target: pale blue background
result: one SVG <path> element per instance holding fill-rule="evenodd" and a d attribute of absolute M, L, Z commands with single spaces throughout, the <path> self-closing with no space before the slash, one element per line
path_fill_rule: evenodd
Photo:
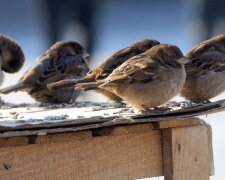
<path fill-rule="evenodd" d="M 97 0 L 95 15 L 93 23 L 93 29 L 95 33 L 94 40 L 94 48 L 92 54 L 92 58 L 91 65 L 93 66 L 106 57 L 118 50 L 140 39 L 147 38 L 153 38 L 158 40 L 162 43 L 169 43 L 176 44 L 184 53 L 201 40 L 205 32 L 204 25 L 199 17 L 202 7 L 202 1 L 174 0 L 166 1 L 160 0 L 156 1 L 138 0 L 125 1 L 117 0 L 107 1 Z M 16 0 L 12 1 L 6 0 L 0 0 L 0 32 L 16 39 L 21 45 L 26 56 L 26 62 L 24 67 L 19 73 L 12 75 L 6 74 L 4 83 L 1 87 L 14 84 L 27 68 L 33 63 L 36 58 L 48 48 L 48 38 L 46 32 L 46 13 L 44 10 L 42 0 Z M 225 179 L 225 130 L 225 112 L 221 112 L 207 117 L 202 117 L 210 123 L 213 129 L 213 140 L 215 167 L 216 175 L 210 179 L 220 180 Z M 75 23 L 66 27 L 61 27 L 62 35 L 61 39 L 73 39 L 85 44 L 82 34 L 82 28 L 79 24 Z M 29 96 L 23 93 L 14 93 L 3 97 L 5 100 L 18 103 L 25 102 L 34 102 Z M 224 18 L 214 26 L 213 34 L 225 33 Z M 82 97 L 85 99 L 90 98 L 95 101 L 102 101 L 106 100 L 102 96 L 90 93 Z M 224 93 L 215 99 L 225 98 Z"/>

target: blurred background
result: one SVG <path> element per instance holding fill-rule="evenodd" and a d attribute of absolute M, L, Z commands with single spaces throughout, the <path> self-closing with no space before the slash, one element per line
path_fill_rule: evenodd
<path fill-rule="evenodd" d="M 146 38 L 152 38 L 156 39 L 162 43 L 169 43 L 176 44 L 185 53 L 197 43 L 218 34 L 225 33 L 225 1 L 213 0 L 172 0 L 168 1 L 160 0 L 156 1 L 142 0 L 43 0 L 0 0 L 0 33 L 7 35 L 17 40 L 22 47 L 26 56 L 26 62 L 23 68 L 19 73 L 11 75 L 5 73 L 5 80 L 1 88 L 13 84 L 20 78 L 24 72 L 35 60 L 40 55 L 54 43 L 61 40 L 73 40 L 81 43 L 88 50 L 92 57 L 90 63 L 92 67 L 116 51 L 138 40 Z M 225 140 L 220 137 L 225 137 L 225 120 L 223 119 L 225 112 L 202 118 L 212 125 L 213 131 L 213 137 L 215 168 L 216 175 L 210 179 L 225 179 Z M 3 97 L 4 100 L 16 103 L 29 102 L 34 102 L 28 95 L 21 93 L 14 93 Z M 94 93 L 90 93 L 81 98 L 86 99 L 91 99 L 94 101 L 106 101 L 103 97 Z M 225 98 L 225 93 L 213 100 Z M 164 178 L 155 178 L 159 180 Z"/>

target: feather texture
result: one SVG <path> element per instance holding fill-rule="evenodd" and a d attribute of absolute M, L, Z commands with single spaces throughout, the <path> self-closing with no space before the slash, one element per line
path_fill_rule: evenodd
<path fill-rule="evenodd" d="M 65 102 L 69 102 L 75 100 L 78 95 L 81 91 L 76 91 L 73 89 L 63 91 L 63 90 L 52 92 L 47 88 L 47 84 L 53 82 L 68 78 L 73 79 L 77 79 L 85 76 L 89 70 L 87 62 L 85 58 L 87 54 L 81 45 L 75 42 L 67 41 L 63 41 L 55 44 L 47 51 L 37 59 L 37 61 L 32 67 L 28 69 L 19 81 L 18 84 L 23 84 L 31 88 L 25 88 L 18 89 L 16 85 L 10 88 L 10 91 L 6 91 L 7 88 L 0 91 L 2 93 L 10 92 L 15 91 L 22 90 L 26 92 L 32 96 L 36 101 L 43 102 L 58 102 L 56 103 Z M 12 88 L 15 87 L 15 89 Z"/>
<path fill-rule="evenodd" d="M 77 89 L 93 90 L 93 88 L 87 86 L 92 86 L 94 82 L 99 84 L 99 83 L 110 75 L 113 71 L 115 69 L 129 59 L 144 52 L 154 46 L 158 44 L 159 44 L 159 42 L 155 40 L 150 40 L 146 39 L 137 42 L 117 52 L 98 65 L 90 71 L 88 73 L 85 77 L 78 80 L 70 81 L 72 80 L 64 80 L 48 85 L 51 90 L 63 88 L 70 88 L 71 86 L 76 88 Z M 106 96 L 111 100 L 116 101 L 121 101 L 123 100 L 111 92 L 105 92 L 108 90 L 103 90 L 96 88 L 95 87 L 96 92 L 100 93 Z M 83 83 L 80 86 L 79 83 Z"/>
<path fill-rule="evenodd" d="M 186 81 L 183 89 L 181 93 L 182 96 L 194 102 L 198 102 L 207 101 L 223 92 L 225 89 L 225 83 L 223 83 L 225 78 L 225 35 L 218 35 L 208 40 L 204 41 L 197 45 L 188 52 L 187 55 L 192 61 L 191 63 L 185 66 L 186 71 L 187 75 Z"/>

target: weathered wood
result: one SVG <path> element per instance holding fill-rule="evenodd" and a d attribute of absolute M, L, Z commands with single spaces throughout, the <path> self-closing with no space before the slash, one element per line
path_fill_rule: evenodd
<path fill-rule="evenodd" d="M 163 121 L 153 122 L 153 127 L 158 129 L 162 129 L 174 127 L 178 127 L 191 126 L 199 125 L 201 124 L 201 120 L 198 118 L 189 118 L 185 120 L 179 119 L 174 119 L 167 121 Z"/>
<path fill-rule="evenodd" d="M 163 176 L 161 134 L 160 130 L 151 130 L 137 133 L 133 132 L 109 136 L 99 136 L 90 138 L 89 133 L 81 134 L 79 138 L 73 136 L 77 135 L 76 133 L 67 135 L 65 133 L 62 137 L 68 140 L 63 141 L 59 135 L 49 135 L 37 137 L 36 141 L 29 145 L 19 146 L 0 147 L 0 175 L 0 179 L 8 180 L 15 179 L 21 179 L 25 180 L 36 179 L 48 180 L 52 179 L 56 180 L 67 179 L 74 179 L 85 180 L 90 179 L 95 180 L 116 179 L 114 180 L 134 179 L 155 176 Z"/>
<path fill-rule="evenodd" d="M 214 162 L 213 156 L 213 152 L 212 137 L 212 127 L 208 124 L 206 124 L 207 128 L 208 138 L 208 144 L 209 148 L 208 146 L 210 157 L 210 173 L 211 177 L 213 175 L 215 175 Z"/>
<path fill-rule="evenodd" d="M 181 109 L 165 112 L 158 113 L 138 114 L 133 111 L 132 108 L 126 107 L 113 107 L 100 104 L 88 104 L 92 106 L 92 107 L 84 105 L 84 107 L 80 108 L 72 106 L 55 109 L 48 109 L 48 107 L 35 107 L 33 110 L 32 107 L 24 108 L 4 109 L 2 115 L 0 115 L 0 137 L 8 137 L 17 136 L 34 135 L 54 133 L 69 132 L 93 129 L 98 128 L 118 125 L 133 124 L 152 122 L 167 121 L 171 121 L 171 119 L 177 119 L 185 122 L 188 118 L 201 115 L 205 115 L 225 110 L 225 100 L 215 102 L 206 104 L 198 104 L 194 106 L 187 108 Z M 14 113 L 18 113 L 18 119 L 13 119 Z M 34 113 L 36 116 L 35 118 L 31 118 Z M 96 105 L 101 108 L 93 108 Z M 57 116 L 55 119 L 50 116 Z M 66 119 L 60 119 L 61 116 Z"/>
<path fill-rule="evenodd" d="M 0 179 L 32 179 L 101 179 L 134 179 L 148 177 L 161 176 L 165 175 L 165 180 L 202 180 L 209 179 L 210 171 L 212 175 L 213 163 L 211 137 L 211 130 L 209 126 L 205 124 L 196 124 L 200 121 L 197 118 L 185 123 L 182 123 L 187 120 L 171 120 L 171 122 L 157 124 L 163 129 L 155 130 L 152 123 L 106 127 L 99 129 L 77 132 L 50 134 L 42 136 L 13 137 L 11 138 L 0 138 L 0 167 Z"/>
<path fill-rule="evenodd" d="M 21 136 L 23 137 L 16 137 L 4 138 L 0 138 L 0 147 L 9 146 L 16 146 L 27 145 L 29 142 L 29 138 L 27 137 Z"/>
<path fill-rule="evenodd" d="M 138 124 L 126 125 L 116 126 L 116 129 L 115 126 L 108 127 L 102 128 L 100 128 L 92 130 L 94 136 L 103 136 L 101 135 L 107 136 L 118 135 L 122 134 L 137 133 L 143 132 L 150 131 L 154 129 L 152 123 L 146 123 L 142 124 Z"/>
<path fill-rule="evenodd" d="M 210 175 L 210 165 L 211 159 L 209 150 L 208 133 L 208 128 L 204 125 L 198 125 L 200 126 L 186 127 L 182 127 L 166 129 L 163 130 L 163 150 L 164 172 L 165 180 L 208 180 Z"/>
<path fill-rule="evenodd" d="M 32 144 L 44 144 L 60 142 L 72 141 L 81 140 L 79 141 L 86 140 L 90 140 L 92 137 L 92 132 L 90 131 L 82 131 L 80 132 L 66 133 L 62 133 L 50 134 L 46 136 L 35 136 L 34 141 L 33 140 Z"/>

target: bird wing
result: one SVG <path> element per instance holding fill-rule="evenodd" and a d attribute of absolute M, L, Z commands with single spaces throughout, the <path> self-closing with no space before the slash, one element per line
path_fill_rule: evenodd
<path fill-rule="evenodd" d="M 126 47 L 115 53 L 108 58 L 103 62 L 97 66 L 89 73 L 87 74 L 92 75 L 94 75 L 96 80 L 101 80 L 107 78 L 112 72 L 112 71 L 118 67 L 126 61 L 134 56 L 135 56 L 144 52 L 144 49 L 137 48 L 136 46 L 132 45 L 127 47 Z"/>
<path fill-rule="evenodd" d="M 160 68 L 161 68 L 157 62 L 155 60 L 147 58 L 143 55 L 139 55 L 127 61 L 120 66 L 112 72 L 112 74 L 106 79 L 108 79 L 108 83 L 119 84 L 123 83 L 127 83 L 134 82 L 132 83 L 139 82 L 148 82 L 153 81 L 157 79 L 159 79 L 160 73 Z"/>
<path fill-rule="evenodd" d="M 78 55 L 67 55 L 64 57 L 59 61 L 56 62 L 58 63 L 52 63 L 46 68 L 44 70 L 41 74 L 37 81 L 38 81 L 39 84 L 46 84 L 51 82 L 55 82 L 63 79 L 69 75 L 77 76 L 81 75 L 82 71 L 86 71 L 85 73 L 89 70 L 85 61 Z"/>
<path fill-rule="evenodd" d="M 138 54 L 140 52 L 136 52 L 139 50 L 134 50 L 136 49 L 129 47 L 127 47 L 115 53 L 100 64 L 95 67 L 97 68 L 91 69 L 93 70 L 88 73 L 89 76 L 94 76 L 96 80 L 101 80 L 107 78 L 112 72 L 115 69 L 119 66 L 124 62 L 133 56 Z"/>
<path fill-rule="evenodd" d="M 186 72 L 189 78 L 190 77 L 195 77 L 195 78 L 200 76 L 205 75 L 211 72 L 225 72 L 225 53 L 214 50 L 210 51 L 203 52 L 196 57 L 190 59 L 192 60 L 190 64 L 185 65 Z"/>

